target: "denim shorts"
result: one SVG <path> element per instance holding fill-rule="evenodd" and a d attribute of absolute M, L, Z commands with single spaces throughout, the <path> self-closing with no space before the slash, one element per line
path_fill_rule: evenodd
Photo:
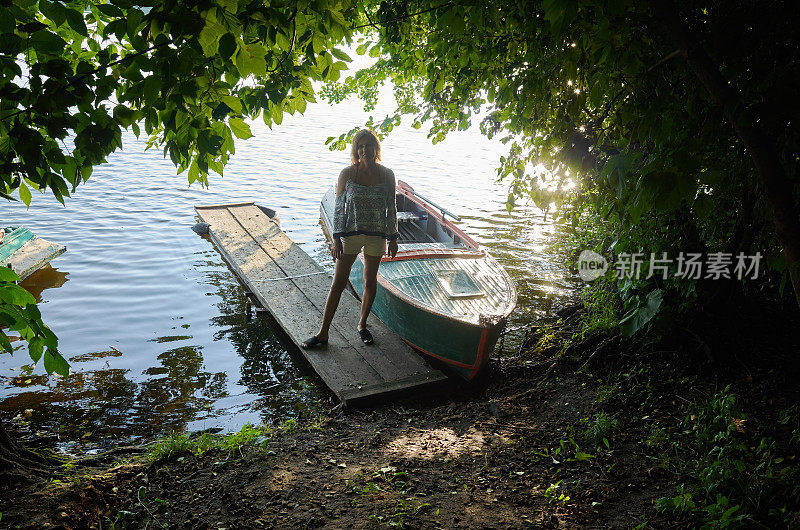
<path fill-rule="evenodd" d="M 342 237 L 343 250 L 344 254 L 353 255 L 358 254 L 363 247 L 365 255 L 376 257 L 382 257 L 386 252 L 386 240 L 381 236 L 357 234 L 350 236 Z"/>

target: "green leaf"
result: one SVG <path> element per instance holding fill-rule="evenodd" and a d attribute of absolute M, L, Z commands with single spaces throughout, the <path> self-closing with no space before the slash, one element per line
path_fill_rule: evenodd
<path fill-rule="evenodd" d="M 88 37 L 88 31 L 85 22 L 84 18 L 83 13 L 66 7 L 65 14 L 67 22 L 72 29 L 84 37 Z"/>
<path fill-rule="evenodd" d="M 220 38 L 219 45 L 219 53 L 222 58 L 227 59 L 231 57 L 237 48 L 237 44 L 235 36 L 231 33 L 226 33 Z"/>
<path fill-rule="evenodd" d="M 5 285 L 0 285 L 0 300 L 9 304 L 19 306 L 24 306 L 28 304 L 35 304 L 35 298 L 27 290 L 17 285 L 7 284 Z"/>
<path fill-rule="evenodd" d="M 263 76 L 267 74 L 265 57 L 266 51 L 262 45 L 256 43 L 249 44 L 239 49 L 235 60 L 238 70 L 243 77 L 252 74 L 258 76 Z"/>
<path fill-rule="evenodd" d="M 190 184 L 196 181 L 200 173 L 199 168 L 197 162 L 193 160 L 189 167 L 188 180 Z"/>
<path fill-rule="evenodd" d="M 315 33 L 312 39 L 312 44 L 315 55 L 319 55 L 322 50 L 325 49 L 323 37 L 319 33 Z"/>
<path fill-rule="evenodd" d="M 281 108 L 279 105 L 271 106 L 271 116 L 273 121 L 278 125 L 282 124 L 283 117 L 283 113 Z"/>
<path fill-rule="evenodd" d="M 63 39 L 54 33 L 44 30 L 34 32 L 30 37 L 30 42 L 34 48 L 38 53 L 50 54 L 55 55 L 61 53 L 64 49 L 67 43 Z"/>
<path fill-rule="evenodd" d="M 352 60 L 350 56 L 344 52 L 338 49 L 334 48 L 331 51 L 332 55 L 338 59 L 343 60 L 341 61 L 351 62 Z"/>
<path fill-rule="evenodd" d="M 40 337 L 35 337 L 30 340 L 28 345 L 29 353 L 31 359 L 33 363 L 37 363 L 41 357 L 43 352 L 44 346 L 44 340 Z"/>
<path fill-rule="evenodd" d="M 118 34 L 123 34 L 126 23 L 124 19 L 118 19 L 110 22 L 106 25 L 102 32 L 103 37 L 107 39 L 114 35 L 119 39 Z"/>
<path fill-rule="evenodd" d="M 217 54 L 222 36 L 227 33 L 227 29 L 216 20 L 215 10 L 212 9 L 207 12 L 205 19 L 205 24 L 198 37 L 198 41 L 201 45 L 203 52 L 206 57 L 211 57 Z"/>
<path fill-rule="evenodd" d="M 31 199 L 31 193 L 25 183 L 21 181 L 19 187 L 19 194 L 20 198 L 27 207 L 30 207 Z"/>
<path fill-rule="evenodd" d="M 44 341 L 46 347 L 50 350 L 57 350 L 57 344 L 58 340 L 56 336 L 47 326 L 43 327 Z"/>
<path fill-rule="evenodd" d="M 243 119 L 239 118 L 230 118 L 228 123 L 232 131 L 236 137 L 242 139 L 246 139 L 252 137 L 253 135 L 249 126 Z"/>
<path fill-rule="evenodd" d="M 48 25 L 36 20 L 22 24 L 17 27 L 20 31 L 30 34 L 32 34 L 41 30 L 48 28 Z"/>
<path fill-rule="evenodd" d="M 284 33 L 279 30 L 276 34 L 276 43 L 279 48 L 284 52 L 288 52 L 291 46 L 291 43 L 288 36 Z"/>
<path fill-rule="evenodd" d="M 145 79 L 143 88 L 144 96 L 146 100 L 152 103 L 158 98 L 161 86 L 161 79 L 154 74 L 149 76 Z"/>
<path fill-rule="evenodd" d="M 120 17 L 124 17 L 123 11 L 117 7 L 111 4 L 95 4 L 95 6 L 101 13 L 110 17 L 114 17 L 116 18 Z"/>
<path fill-rule="evenodd" d="M 238 0 L 217 0 L 217 2 L 224 10 L 235 14 L 238 10 Z"/>
<path fill-rule="evenodd" d="M 13 348 L 8 338 L 2 329 L 0 329 L 0 347 L 5 351 L 13 354 Z"/>
<path fill-rule="evenodd" d="M 89 165 L 90 166 L 84 166 L 80 168 L 82 178 L 84 182 L 85 183 L 90 177 L 92 173 L 93 167 Z"/>
<path fill-rule="evenodd" d="M 16 282 L 21 281 L 20 277 L 9 267 L 2 266 L 0 269 L 0 282 Z"/>
<path fill-rule="evenodd" d="M 240 114 L 243 109 L 241 101 L 238 97 L 229 95 L 221 96 L 220 100 L 226 105 L 235 113 Z"/>
<path fill-rule="evenodd" d="M 141 23 L 144 16 L 144 14 L 141 10 L 133 8 L 135 9 L 129 9 L 126 16 L 127 16 L 126 32 L 131 39 L 136 35 L 136 31 Z"/>
<path fill-rule="evenodd" d="M 0 7 L 0 34 L 12 34 L 16 26 L 16 19 L 14 15 L 7 9 L 3 7 Z"/>
<path fill-rule="evenodd" d="M 54 22 L 55 26 L 57 27 L 63 24 L 66 20 L 66 8 L 58 2 L 51 2 L 47 0 L 39 0 L 39 10 L 46 18 Z"/>
<path fill-rule="evenodd" d="M 129 127 L 132 122 L 135 121 L 136 116 L 135 112 L 131 109 L 123 105 L 118 105 L 114 108 L 113 115 L 115 120 L 119 122 L 120 125 L 126 128 Z"/>
<path fill-rule="evenodd" d="M 658 312 L 662 302 L 662 292 L 659 288 L 648 294 L 647 298 L 644 304 L 637 307 L 628 312 L 619 323 L 619 327 L 623 335 L 630 337 L 644 327 Z"/>
<path fill-rule="evenodd" d="M 45 369 L 48 374 L 56 373 L 65 377 L 69 376 L 69 363 L 55 350 L 49 349 L 44 355 L 44 365 Z"/>

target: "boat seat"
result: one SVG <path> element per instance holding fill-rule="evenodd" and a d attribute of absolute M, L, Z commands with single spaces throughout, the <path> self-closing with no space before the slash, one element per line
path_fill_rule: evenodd
<path fill-rule="evenodd" d="M 427 213 L 418 214 L 414 212 L 404 211 L 397 211 L 397 218 L 398 222 L 409 222 L 414 221 L 427 220 Z"/>
<path fill-rule="evenodd" d="M 399 243 L 414 243 L 433 242 L 432 237 L 416 224 L 412 222 L 400 223 L 398 221 Z"/>

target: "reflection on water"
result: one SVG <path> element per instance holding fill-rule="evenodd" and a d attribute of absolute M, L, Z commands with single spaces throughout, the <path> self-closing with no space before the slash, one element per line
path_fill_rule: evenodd
<path fill-rule="evenodd" d="M 55 433 L 64 443 L 99 442 L 116 438 L 141 438 L 176 430 L 218 427 L 235 431 L 247 422 L 282 420 L 324 407 L 327 391 L 299 367 L 266 320 L 246 320 L 246 294 L 209 240 L 190 231 L 195 221 L 193 205 L 254 200 L 278 211 L 287 234 L 330 272 L 334 268 L 318 223 L 320 199 L 347 161 L 347 153 L 328 151 L 325 139 L 367 118 L 358 104 L 310 107 L 306 117 L 288 117 L 273 132 L 254 122 L 255 139 L 237 143 L 237 154 L 225 169 L 225 177 L 212 177 L 210 190 L 187 186 L 185 175 L 175 175 L 175 168 L 155 151 L 144 151 L 144 141 L 125 134 L 125 150 L 110 157 L 63 207 L 49 196 L 36 196 L 29 211 L 22 204 L 2 203 L 1 225 L 25 224 L 42 237 L 67 245 L 69 251 L 23 283 L 37 297 L 44 319 L 59 337 L 61 351 L 73 366 L 68 379 L 41 376 L 42 369 L 29 366 L 26 352 L 0 356 L 0 413 L 36 431 Z M 384 163 L 422 194 L 462 216 L 459 226 L 493 254 L 517 282 L 520 306 L 510 319 L 507 349 L 515 345 L 514 331 L 570 294 L 573 283 L 564 277 L 562 259 L 547 246 L 558 227 L 545 222 L 541 211 L 523 204 L 509 214 L 505 209 L 506 185 L 494 182 L 495 166 L 505 147 L 468 131 L 433 146 L 422 131 L 400 126 L 383 143 Z"/>
<path fill-rule="evenodd" d="M 115 360 L 126 355 L 118 349 L 80 354 L 69 358 L 73 373 L 67 378 L 47 377 L 25 364 L 7 381 L 5 391 L 10 395 L 1 404 L 2 410 L 16 414 L 17 422 L 30 427 L 31 432 L 56 433 L 66 449 L 78 442 L 82 444 L 105 443 L 121 439 L 133 441 L 187 428 L 200 429 L 221 425 L 232 429 L 240 426 L 232 419 L 243 414 L 255 422 L 294 417 L 319 409 L 325 395 L 301 373 L 265 319 L 247 320 L 245 316 L 246 298 L 241 288 L 227 274 L 217 273 L 210 283 L 217 286 L 218 301 L 215 305 L 219 314 L 211 319 L 215 332 L 213 341 L 228 340 L 237 354 L 232 363 L 238 370 L 209 371 L 203 355 L 203 347 L 197 344 L 172 347 L 156 355 L 157 364 L 144 369 L 140 380 L 129 370 L 111 367 Z M 192 341 L 188 334 L 152 338 L 147 341 L 162 344 Z M 248 391 L 232 394 L 231 387 L 244 387 Z M 234 385 L 229 384 L 229 376 L 240 378 Z M 101 365 L 93 370 L 83 367 Z"/>
<path fill-rule="evenodd" d="M 68 273 L 59 270 L 48 264 L 33 273 L 20 284 L 35 297 L 38 304 L 43 301 L 42 293 L 46 290 L 61 287 L 69 280 Z"/>

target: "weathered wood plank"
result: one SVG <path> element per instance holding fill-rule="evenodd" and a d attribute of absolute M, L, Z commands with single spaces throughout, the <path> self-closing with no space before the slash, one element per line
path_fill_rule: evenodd
<path fill-rule="evenodd" d="M 439 378 L 433 378 L 428 381 L 421 381 L 419 377 L 415 376 L 392 381 L 387 381 L 374 385 L 362 385 L 352 389 L 346 389 L 342 391 L 340 398 L 345 401 L 365 398 L 382 394 L 438 383 L 446 379 L 445 377 Z"/>
<path fill-rule="evenodd" d="M 28 276 L 51 261 L 53 259 L 66 251 L 66 247 L 40 238 L 35 238 L 26 241 L 23 245 L 7 258 L 0 262 L 0 266 L 10 266 L 23 280 Z"/>
<path fill-rule="evenodd" d="M 223 208 L 228 208 L 236 206 L 243 206 L 254 205 L 254 202 L 250 201 L 250 202 L 229 203 L 223 204 L 214 204 L 198 206 L 195 207 L 196 211 L 203 210 L 211 210 Z"/>
<path fill-rule="evenodd" d="M 321 319 L 331 280 L 321 267 L 286 235 L 260 208 L 252 203 L 236 203 L 227 205 L 197 206 L 196 210 L 204 222 L 210 224 L 210 236 L 236 274 L 297 345 L 317 331 Z M 330 331 L 329 342 L 326 348 L 301 351 L 329 387 L 344 401 L 446 380 L 446 375 L 429 367 L 412 349 L 375 317 L 370 328 L 377 342 L 369 347 L 360 341 L 356 330 L 361 302 L 345 291 Z"/>

